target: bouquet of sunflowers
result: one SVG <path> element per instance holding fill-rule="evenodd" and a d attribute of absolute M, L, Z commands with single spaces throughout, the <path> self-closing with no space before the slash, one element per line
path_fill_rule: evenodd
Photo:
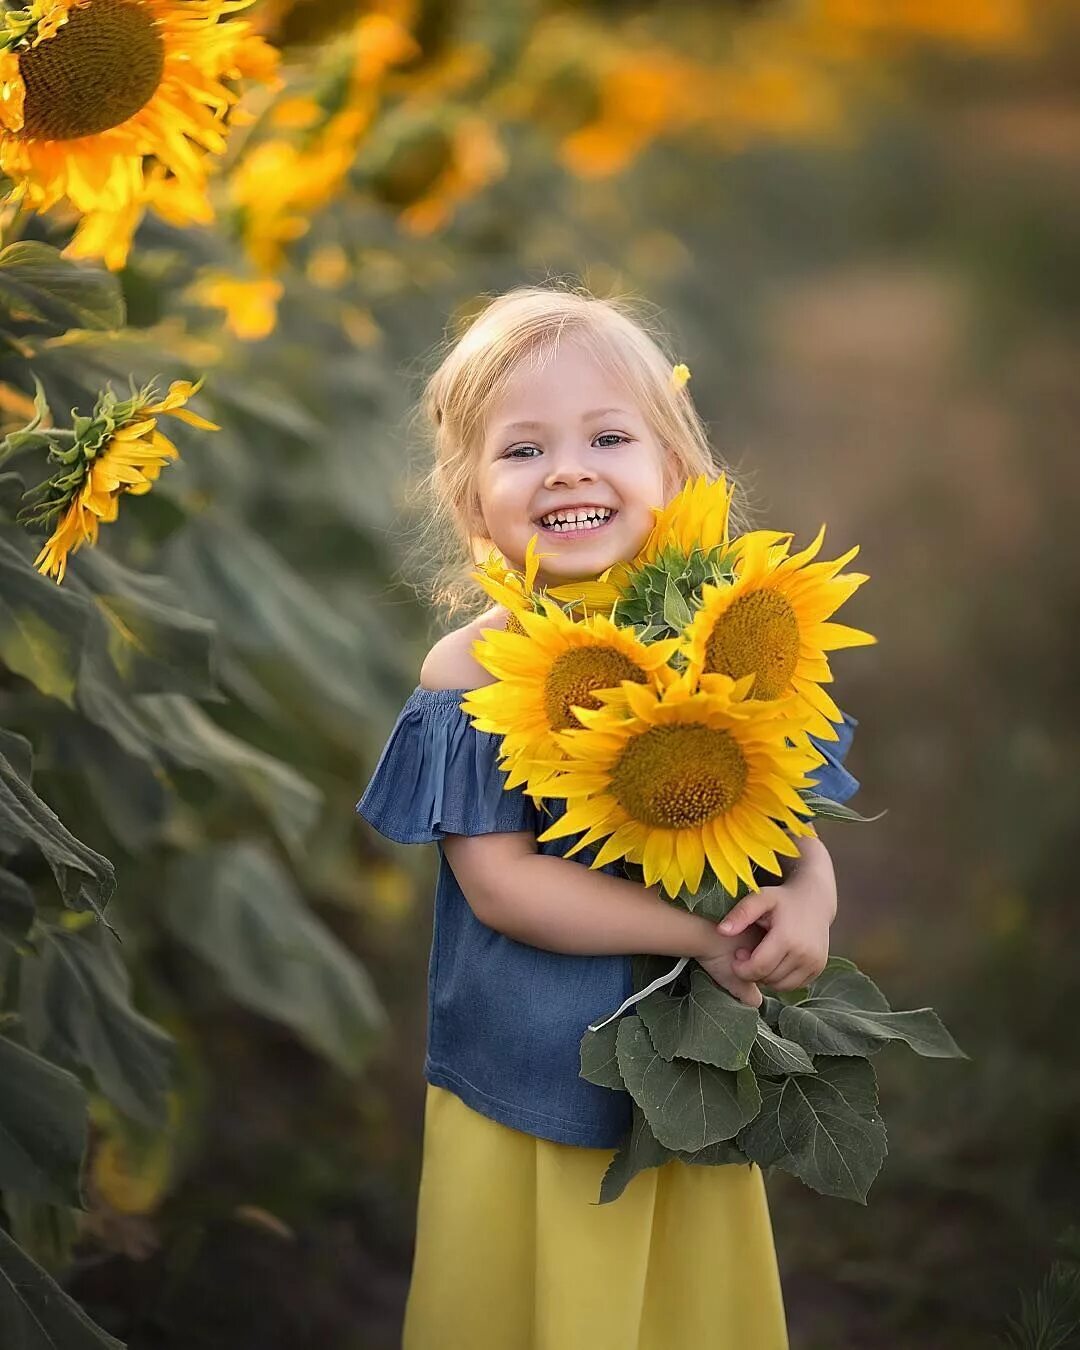
<path fill-rule="evenodd" d="M 538 590 L 537 535 L 529 543 L 523 574 L 514 572 L 494 552 L 475 578 L 510 613 L 505 631 L 487 630 L 472 650 L 495 682 L 469 692 L 461 704 L 477 729 L 498 734 L 505 789 L 521 786 L 534 800 L 563 799 L 566 810 L 538 839 L 582 834 L 565 856 L 603 840 L 590 866 L 620 862 L 628 877 L 659 888 L 674 903 L 717 921 L 759 882 L 755 869 L 780 874 L 778 855 L 797 855 L 796 837 L 812 834 L 814 817 L 863 821 L 858 813 L 815 792 L 810 774 L 825 761 L 815 742 L 836 741 L 843 716 L 823 686 L 832 681 L 827 652 L 874 642 L 872 635 L 829 619 L 867 577 L 842 571 L 857 548 L 832 561 L 816 561 L 825 530 L 802 552 L 791 552 L 792 536 L 766 530 L 729 537 L 731 490 L 723 479 L 691 481 L 657 516 L 639 556 L 592 579 Z M 604 1178 L 599 1200 L 614 1200 L 638 1171 L 677 1158 L 693 1164 L 749 1163 L 780 1167 L 822 1193 L 864 1201 L 887 1152 L 871 1057 L 889 1041 L 902 1041 L 922 1056 L 964 1056 L 931 1008 L 895 1012 L 875 984 L 848 960 L 831 956 L 823 973 L 803 989 L 765 995 L 760 1009 L 743 1004 L 687 958 L 668 971 L 665 958 L 634 957 L 634 996 L 583 1034 L 581 1076 L 603 1087 L 630 1092 L 633 1121 Z"/>

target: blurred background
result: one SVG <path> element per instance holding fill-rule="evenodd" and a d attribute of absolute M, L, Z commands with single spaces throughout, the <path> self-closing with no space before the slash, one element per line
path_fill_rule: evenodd
<path fill-rule="evenodd" d="M 148 191 L 96 252 L 81 208 L 17 205 L 11 160 L 0 267 L 2 430 L 27 426 L 38 386 L 58 427 L 112 382 L 206 378 L 192 405 L 221 430 L 168 425 L 182 456 L 72 560 L 62 586 L 32 570 L 42 537 L 14 521 L 20 495 L 47 471 L 41 444 L 0 465 L 0 721 L 11 764 L 33 752 L 32 790 L 74 842 L 41 814 L 33 837 L 0 816 L 0 1043 L 21 1074 L 71 1074 L 61 1112 L 85 1111 L 84 1209 L 53 1180 L 20 1187 L 0 1145 L 4 1273 L 41 1292 L 55 1279 L 100 1329 L 141 1350 L 388 1350 L 397 1344 L 410 1264 L 422 1118 L 425 983 L 436 851 L 395 847 L 352 812 L 439 624 L 417 599 L 411 485 L 426 466 L 409 415 L 440 343 L 501 289 L 556 278 L 649 300 L 692 374 L 690 391 L 760 520 L 808 542 L 824 520 L 827 557 L 858 543 L 870 580 L 840 616 L 880 641 L 834 659 L 837 700 L 861 722 L 848 762 L 863 786 L 854 804 L 881 821 L 828 828 L 841 893 L 832 946 L 879 982 L 896 1008 L 934 1006 L 971 1060 L 934 1062 L 892 1047 L 876 1059 L 891 1153 L 865 1207 L 820 1197 L 779 1172 L 767 1184 L 794 1350 L 1080 1345 L 1080 1246 L 1080 1082 L 1068 1008 L 1080 995 L 1071 874 L 1080 808 L 1077 711 L 1080 449 L 1080 16 L 1072 3 L 1030 0 L 730 0 L 726 3 L 333 4 L 328 0 L 261 0 L 238 16 L 276 57 L 217 72 L 244 97 L 204 186 L 211 217 L 197 224 Z M 64 868 L 95 878 L 118 944 Z M 70 1312 L 55 1345 L 108 1345 Z M 7 1139 L 33 1139 L 8 1075 Z"/>

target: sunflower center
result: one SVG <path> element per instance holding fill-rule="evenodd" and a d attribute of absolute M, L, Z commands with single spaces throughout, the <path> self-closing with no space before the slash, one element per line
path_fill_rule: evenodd
<path fill-rule="evenodd" d="M 525 635 L 525 628 L 513 610 L 508 612 L 505 627 L 505 631 L 521 635 Z"/>
<path fill-rule="evenodd" d="M 134 0 L 88 0 L 88 4 L 71 8 L 66 22 L 50 39 L 19 53 L 19 67 L 26 91 L 22 137 L 64 141 L 94 135 L 124 123 L 150 101 L 158 87 L 164 67 L 165 45 L 150 8 Z"/>
<path fill-rule="evenodd" d="M 602 705 L 591 694 L 596 689 L 616 686 L 624 679 L 643 684 L 648 681 L 645 672 L 618 650 L 597 645 L 569 648 L 556 658 L 546 680 L 544 694 L 549 725 L 556 730 L 581 727 L 581 723 L 571 711 L 573 704 L 595 710 Z"/>
<path fill-rule="evenodd" d="M 699 826 L 730 809 L 740 799 L 748 777 L 748 765 L 736 740 L 726 731 L 695 723 L 655 725 L 628 743 L 612 773 L 611 792 L 632 818 L 654 828 L 678 829 Z"/>
<path fill-rule="evenodd" d="M 800 643 L 799 627 L 795 611 L 787 598 L 775 590 L 762 589 L 740 596 L 719 619 L 706 643 L 706 671 L 724 673 L 735 680 L 751 673 L 757 674 L 751 695 L 758 699 L 778 698 L 788 690 L 798 662 Z"/>

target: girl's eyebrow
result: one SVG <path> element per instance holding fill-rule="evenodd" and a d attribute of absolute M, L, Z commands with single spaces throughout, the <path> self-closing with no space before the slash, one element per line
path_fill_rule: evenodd
<path fill-rule="evenodd" d="M 627 410 L 615 407 L 609 407 L 589 411 L 582 414 L 581 421 L 586 422 L 595 418 L 613 413 L 617 413 L 626 416 L 632 416 Z M 527 420 L 506 423 L 503 428 L 504 432 L 519 429 L 543 429 L 547 424 L 542 421 Z"/>

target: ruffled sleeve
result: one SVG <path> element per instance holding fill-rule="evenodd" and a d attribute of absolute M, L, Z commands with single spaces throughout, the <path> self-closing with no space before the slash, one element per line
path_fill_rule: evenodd
<path fill-rule="evenodd" d="M 844 803 L 855 794 L 859 787 L 859 781 L 845 768 L 843 763 L 853 739 L 858 720 L 844 712 L 842 723 L 836 725 L 838 736 L 837 741 L 827 741 L 811 736 L 810 741 L 826 757 L 826 763 L 813 771 L 810 776 L 815 781 L 815 791 L 820 795 L 838 803 Z"/>
<path fill-rule="evenodd" d="M 355 810 L 379 832 L 398 843 L 424 843 L 440 840 L 447 834 L 473 835 L 526 830 L 539 832 L 536 806 L 520 789 L 503 790 L 504 775 L 497 766 L 501 736 L 477 730 L 459 706 L 466 690 L 431 690 L 417 685 L 403 707 Z"/>

